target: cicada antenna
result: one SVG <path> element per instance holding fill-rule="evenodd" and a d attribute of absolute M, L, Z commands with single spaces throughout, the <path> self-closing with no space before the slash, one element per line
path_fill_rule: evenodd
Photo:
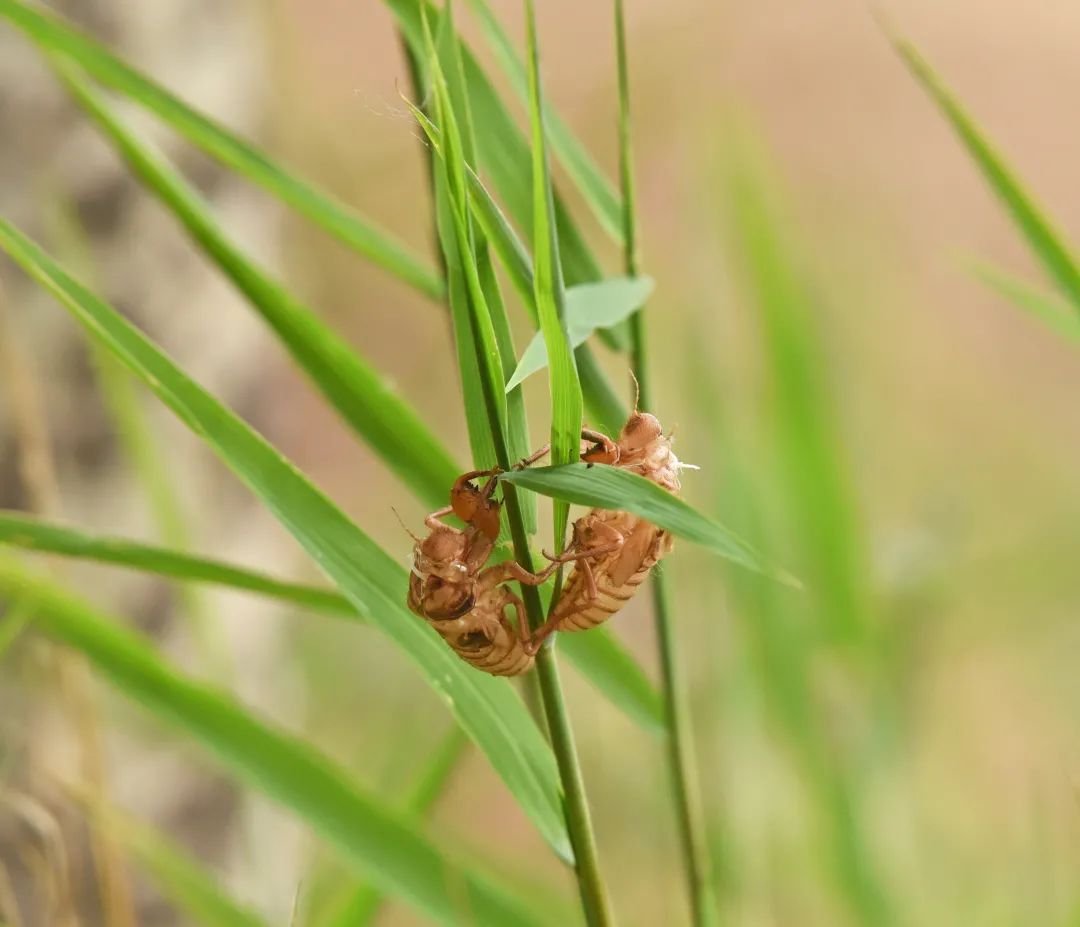
<path fill-rule="evenodd" d="M 395 506 L 391 506 L 391 509 L 403 530 L 417 543 L 421 543 L 422 539 L 412 532 L 406 524 Z"/>
<path fill-rule="evenodd" d="M 629 373 L 635 389 L 634 410 L 635 413 L 639 412 L 640 392 L 640 384 L 633 370 L 630 370 Z"/>

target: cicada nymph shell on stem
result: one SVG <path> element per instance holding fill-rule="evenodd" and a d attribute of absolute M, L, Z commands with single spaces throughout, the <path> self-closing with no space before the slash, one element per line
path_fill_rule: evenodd
<path fill-rule="evenodd" d="M 545 554 L 553 564 L 573 562 L 574 566 L 546 623 L 533 634 L 530 649 L 535 651 L 546 637 L 555 631 L 582 631 L 600 625 L 621 609 L 635 594 L 654 566 L 672 549 L 673 539 L 670 533 L 628 511 L 594 508 L 574 523 L 571 544 L 560 558 Z M 671 435 L 665 435 L 657 417 L 636 410 L 629 418 L 615 441 L 600 433 L 584 430 L 581 435 L 591 444 L 582 452 L 582 460 L 590 464 L 615 466 L 634 471 L 676 495 L 680 492 L 679 470 L 682 466 L 672 450 Z"/>
<path fill-rule="evenodd" d="M 410 609 L 428 622 L 463 660 L 492 675 L 516 675 L 527 671 L 533 664 L 529 627 L 522 600 L 505 584 L 511 580 L 537 585 L 550 575 L 555 565 L 539 574 L 531 574 L 513 560 L 486 568 L 499 534 L 501 506 L 494 498 L 498 470 L 466 472 L 456 480 L 451 491 L 451 505 L 429 514 L 424 522 L 430 533 L 424 538 L 415 538 L 407 603 Z M 453 512 L 467 525 L 462 531 L 441 520 Z M 507 608 L 516 612 L 516 627 L 507 619 Z M 488 477 L 483 487 L 474 486 L 472 480 Z M 522 462 L 526 466 L 544 452 Z"/>

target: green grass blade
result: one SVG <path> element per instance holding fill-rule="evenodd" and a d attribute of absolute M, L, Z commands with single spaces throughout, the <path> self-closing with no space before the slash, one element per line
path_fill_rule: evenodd
<path fill-rule="evenodd" d="M 483 70 L 464 42 L 459 42 L 464 76 L 476 138 L 478 156 L 483 175 L 490 179 L 512 219 L 528 238 L 533 233 L 532 170 L 529 144 Z M 559 196 L 554 193 L 554 206 L 560 232 L 559 239 L 560 254 L 567 283 L 574 284 L 602 279 L 601 268 Z M 426 59 L 421 11 L 425 12 L 434 29 L 442 12 L 432 4 L 416 0 L 383 0 L 394 15 L 405 40 L 418 58 Z M 615 350 L 625 350 L 628 340 L 622 329 L 601 330 L 600 337 Z"/>
<path fill-rule="evenodd" d="M 1059 333 L 1073 340 L 1080 340 L 1080 318 L 1064 300 L 1053 294 L 1049 294 L 1031 284 L 988 264 L 978 262 L 971 269 L 975 276 L 1005 299 L 1034 316 Z"/>
<path fill-rule="evenodd" d="M 437 52 L 448 91 L 449 106 L 452 113 L 462 115 L 460 126 L 462 160 L 466 175 L 463 193 L 478 276 L 499 354 L 501 371 L 509 370 L 515 362 L 516 356 L 509 320 L 484 232 L 473 223 L 468 204 L 468 175 L 475 175 L 476 143 L 457 33 L 454 25 L 452 5 L 446 5 L 439 21 Z M 526 458 L 532 451 L 523 392 L 519 389 L 506 389 L 506 433 L 511 460 Z M 534 533 L 537 527 L 536 498 L 532 493 L 522 493 L 518 499 L 527 532 Z"/>
<path fill-rule="evenodd" d="M 418 819 L 425 815 L 445 788 L 462 755 L 466 743 L 457 728 L 450 731 L 436 747 L 410 788 L 402 804 L 402 810 L 408 819 Z M 378 890 L 368 882 L 353 887 L 329 918 L 320 920 L 320 927 L 367 927 L 379 912 L 383 899 Z"/>
<path fill-rule="evenodd" d="M 319 226 L 389 272 L 433 299 L 441 298 L 444 289 L 438 273 L 395 240 L 340 201 L 295 176 L 258 149 L 185 104 L 181 100 L 110 53 L 106 48 L 55 16 L 17 0 L 0 0 L 0 14 L 44 49 L 73 61 L 97 80 L 119 92 L 146 109 L 222 164 L 262 187 Z"/>
<path fill-rule="evenodd" d="M 672 533 L 702 546 L 720 556 L 748 569 L 774 577 L 790 585 L 798 585 L 797 581 L 766 563 L 756 551 L 726 528 L 696 511 L 680 498 L 640 475 L 619 468 L 576 463 L 557 467 L 540 467 L 504 474 L 499 480 L 525 486 L 541 494 L 570 503 L 612 510 L 626 510 Z"/>
<path fill-rule="evenodd" d="M 507 405 L 503 387 L 506 380 L 491 314 L 477 264 L 474 237 L 469 209 L 466 176 L 467 153 L 448 85 L 430 31 L 427 35 L 426 59 L 435 99 L 436 122 L 442 131 L 444 157 L 438 161 L 442 171 L 442 179 L 447 196 L 449 218 L 454 236 L 454 251 L 446 254 L 448 266 L 458 265 L 464 278 L 473 353 L 477 361 L 484 411 L 495 443 L 496 459 L 505 467 L 510 453 L 499 445 L 507 431 Z M 479 410 L 467 408 L 466 413 L 470 419 Z"/>
<path fill-rule="evenodd" d="M 558 237 L 543 117 L 543 107 L 534 6 L 530 0 L 526 0 L 530 118 L 532 135 L 534 243 L 535 258 L 534 289 L 541 330 L 549 361 L 549 380 L 551 404 L 551 460 L 555 465 L 571 463 L 579 458 L 583 407 L 581 388 L 567 329 L 564 284 L 558 246 Z M 554 506 L 554 532 L 556 553 L 562 551 L 570 507 L 559 499 Z"/>
<path fill-rule="evenodd" d="M 776 444 L 785 507 L 791 512 L 792 533 L 798 548 L 798 561 L 793 567 L 813 588 L 822 630 L 831 640 L 866 644 L 872 628 L 865 540 L 858 515 L 835 426 L 817 320 L 821 316 L 812 290 L 800 267 L 796 251 L 784 234 L 788 227 L 773 204 L 766 179 L 757 175 L 764 156 L 752 150 L 737 156 L 727 198 L 731 206 L 738 251 L 735 259 L 745 275 L 744 287 L 759 317 L 761 349 L 770 387 L 770 406 L 766 419 L 773 429 L 768 439 Z"/>
<path fill-rule="evenodd" d="M 572 349 L 582 345 L 597 329 L 623 321 L 641 308 L 651 293 L 654 285 L 651 278 L 616 277 L 595 283 L 568 288 L 565 292 L 565 315 L 569 341 Z M 547 351 L 542 331 L 529 342 L 507 384 L 508 391 L 517 386 L 531 375 L 547 366 Z"/>
<path fill-rule="evenodd" d="M 532 263 L 527 250 L 498 205 L 474 171 L 466 169 L 472 214 L 502 262 L 513 285 L 535 325 L 539 326 L 539 316 L 536 308 Z M 600 368 L 588 345 L 580 344 L 574 352 L 580 378 L 583 397 L 593 425 L 606 432 L 616 434 L 627 418 L 627 411 Z M 419 110 L 412 106 L 417 119 L 428 138 L 436 155 L 443 158 L 439 129 Z"/>
<path fill-rule="evenodd" d="M 243 568 L 205 557 L 190 555 L 166 548 L 122 539 L 93 536 L 68 526 L 47 522 L 18 512 L 0 511 L 0 544 L 37 552 L 69 557 L 129 568 L 181 581 L 212 584 L 257 594 L 318 612 L 359 617 L 349 600 L 334 590 L 280 580 L 258 571 Z"/>
<path fill-rule="evenodd" d="M 26 599 L 8 604 L 0 622 L 0 664 L 4 659 L 20 637 L 32 618 L 32 608 Z"/>
<path fill-rule="evenodd" d="M 485 755 L 542 834 L 564 858 L 571 856 L 561 809 L 561 795 L 553 755 L 520 700 L 506 682 L 467 668 L 429 627 L 404 607 L 407 573 L 397 561 L 380 548 L 261 437 L 183 373 L 160 350 L 112 308 L 72 279 L 40 248 L 5 220 L 0 219 L 0 247 L 56 298 L 96 338 L 110 349 L 228 465 L 291 533 L 365 618 L 383 631 L 417 663 L 425 680 L 448 704 L 462 726 Z"/>
<path fill-rule="evenodd" d="M 586 202 L 606 232 L 617 242 L 623 241 L 622 211 L 615 189 L 568 127 L 550 107 L 545 106 L 544 117 L 552 149 L 580 190 Z M 523 103 L 527 104 L 529 99 L 528 77 L 526 67 L 486 0 L 467 0 L 483 27 L 484 34 L 500 65 L 511 81 L 515 91 Z"/>
<path fill-rule="evenodd" d="M 161 832 L 138 821 L 118 809 L 90 805 L 90 818 L 94 826 L 118 842 L 153 879 L 164 897 L 201 927 L 267 927 L 267 922 L 254 911 L 231 898 L 220 886 L 217 879 L 185 850 L 176 845 Z"/>
<path fill-rule="evenodd" d="M 275 332 L 295 360 L 344 419 L 425 503 L 435 508 L 446 504 L 450 485 L 461 469 L 413 410 L 352 348 L 229 240 L 212 217 L 208 206 L 180 176 L 123 124 L 99 95 L 69 67 L 57 62 L 57 72 L 73 96 L 114 145 L 146 187 L 176 216 L 199 246 L 235 284 Z"/>
<path fill-rule="evenodd" d="M 400 816 L 389 811 L 377 797 L 366 794 L 343 771 L 304 742 L 256 719 L 233 699 L 174 671 L 155 653 L 150 644 L 64 592 L 7 561 L 0 561 L 0 589 L 6 596 L 30 596 L 35 604 L 35 623 L 50 636 L 81 653 L 122 692 L 166 722 L 195 738 L 241 780 L 271 797 L 307 821 L 317 834 L 338 850 L 360 874 L 437 922 L 455 925 L 467 914 L 486 924 L 539 924 L 528 909 L 441 853 Z"/>
<path fill-rule="evenodd" d="M 256 594 L 318 613 L 361 621 L 366 621 L 349 600 L 335 590 L 280 579 L 264 573 L 216 560 L 130 540 L 90 535 L 69 526 L 42 521 L 28 514 L 0 510 L 0 544 L 40 553 L 70 557 L 139 571 L 189 583 L 204 583 Z M 563 651 L 582 674 L 620 710 L 649 728 L 657 724 L 659 698 L 643 670 L 612 636 L 603 634 L 577 636 Z M 0 625 L 0 657 L 6 648 L 5 641 L 18 635 L 26 619 L 10 613 Z"/>
<path fill-rule="evenodd" d="M 888 34 L 900 56 L 949 121 L 990 185 L 1002 201 L 1045 269 L 1071 303 L 1076 312 L 1080 314 L 1080 270 L 1075 253 L 1026 189 L 1020 180 L 937 74 L 910 41 L 886 28 Z"/>

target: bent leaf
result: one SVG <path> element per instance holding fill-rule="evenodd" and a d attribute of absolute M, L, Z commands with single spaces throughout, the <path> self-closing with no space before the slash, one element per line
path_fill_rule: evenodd
<path fill-rule="evenodd" d="M 499 480 L 522 485 L 541 494 L 570 503 L 612 510 L 626 510 L 678 536 L 696 543 L 745 568 L 771 576 L 789 585 L 798 585 L 798 581 L 766 563 L 759 553 L 725 527 L 699 513 L 678 497 L 640 475 L 616 467 L 575 463 L 566 466 L 534 468 L 503 474 Z"/>
<path fill-rule="evenodd" d="M 971 268 L 972 272 L 985 284 L 1018 307 L 1035 316 L 1059 333 L 1073 340 L 1080 340 L 1080 316 L 1062 299 L 988 264 L 978 263 Z"/>
<path fill-rule="evenodd" d="M 1002 201 L 1043 266 L 1072 304 L 1075 311 L 1080 314 L 1080 267 L 1074 254 L 1062 234 L 1052 223 L 974 120 L 968 114 L 930 65 L 910 42 L 887 28 L 887 33 L 897 51 L 912 73 L 945 115 L 993 189 Z"/>
<path fill-rule="evenodd" d="M 565 292 L 565 309 L 569 342 L 574 349 L 580 346 L 598 329 L 617 324 L 630 316 L 646 302 L 655 287 L 650 277 L 619 277 L 568 288 Z M 508 392 L 534 373 L 547 366 L 547 352 L 542 333 L 537 333 L 527 346 L 507 384 Z"/>

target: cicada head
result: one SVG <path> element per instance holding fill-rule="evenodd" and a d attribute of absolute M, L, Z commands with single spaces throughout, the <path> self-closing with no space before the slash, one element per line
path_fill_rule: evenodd
<path fill-rule="evenodd" d="M 663 429 L 658 419 L 651 414 L 636 411 L 629 418 L 620 432 L 618 443 L 622 457 L 636 457 L 644 454 L 659 441 L 663 439 Z"/>
<path fill-rule="evenodd" d="M 426 576 L 436 576 L 450 582 L 458 582 L 465 578 L 469 572 L 467 562 L 469 551 L 468 539 L 464 534 L 450 527 L 433 530 L 426 538 L 416 544 L 414 551 L 414 569 L 418 574 Z"/>

